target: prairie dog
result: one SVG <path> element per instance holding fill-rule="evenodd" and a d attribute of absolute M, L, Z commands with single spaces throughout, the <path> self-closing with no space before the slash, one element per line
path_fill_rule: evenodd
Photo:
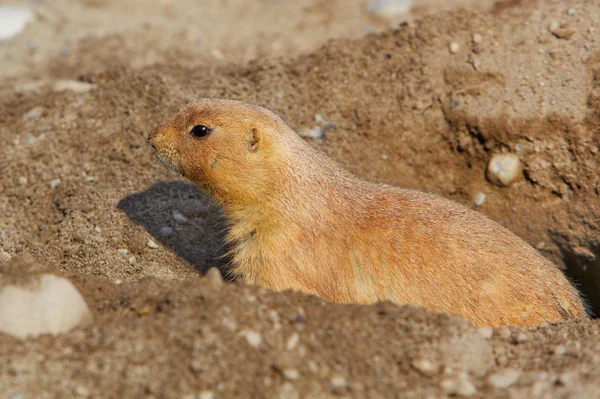
<path fill-rule="evenodd" d="M 248 282 L 275 290 L 292 289 L 314 294 L 335 302 L 348 303 L 370 303 L 385 300 L 418 306 L 463 317 L 476 326 L 497 327 L 507 325 L 529 327 L 545 322 L 587 317 L 582 300 L 562 272 L 516 235 L 479 213 L 452 201 L 431 194 L 363 181 L 352 175 L 326 156 L 311 147 L 274 113 L 262 107 L 238 101 L 215 99 L 203 99 L 187 105 L 148 136 L 148 141 L 163 162 L 204 189 L 223 209 L 229 225 L 227 239 L 232 248 L 232 274 L 243 276 Z"/>

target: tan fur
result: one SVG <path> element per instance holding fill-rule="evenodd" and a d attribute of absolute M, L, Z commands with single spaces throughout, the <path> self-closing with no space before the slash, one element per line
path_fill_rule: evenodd
<path fill-rule="evenodd" d="M 547 322 L 586 317 L 584 306 L 577 292 L 560 271 L 530 246 L 511 232 L 480 214 L 456 203 L 431 194 L 362 181 L 345 171 L 333 161 L 311 147 L 277 116 L 265 108 L 230 100 L 204 99 L 185 107 L 170 120 L 153 131 L 148 138 L 159 158 L 203 188 L 222 206 L 230 224 L 228 239 L 232 246 L 232 273 L 245 277 L 248 282 L 276 290 L 292 289 L 312 293 L 336 302 L 349 303 L 370 303 L 383 300 L 409 304 L 461 316 L 477 326 L 496 327 L 506 325 L 528 327 Z M 198 139 L 190 136 L 191 127 L 200 123 L 214 130 L 209 136 Z"/>

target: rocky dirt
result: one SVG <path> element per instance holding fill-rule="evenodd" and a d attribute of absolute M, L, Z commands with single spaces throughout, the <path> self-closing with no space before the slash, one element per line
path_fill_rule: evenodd
<path fill-rule="evenodd" d="M 323 137 L 306 139 L 363 178 L 437 193 L 475 208 L 509 228 L 558 265 L 574 280 L 596 313 L 600 312 L 600 6 L 592 1 L 415 2 L 410 14 L 388 19 L 365 13 L 365 2 L 304 0 L 296 2 L 242 1 L 63 1 L 34 3 L 36 17 L 20 35 L 0 44 L 0 210 L 0 264 L 13 276 L 48 270 L 67 277 L 79 288 L 94 314 L 94 322 L 64 334 L 21 341 L 0 333 L 0 398 L 214 398 L 443 397 L 600 398 L 600 323 L 596 320 L 544 325 L 528 330 L 514 328 L 476 329 L 456 317 L 385 303 L 369 306 L 339 305 L 294 292 L 275 293 L 201 275 L 214 265 L 225 271 L 220 214 L 191 183 L 176 179 L 155 160 L 143 136 L 190 99 L 212 95 L 268 105 L 299 132 L 328 125 Z M 486 180 L 486 167 L 493 153 L 516 153 L 524 166 L 522 176 L 509 187 L 497 187 Z"/>

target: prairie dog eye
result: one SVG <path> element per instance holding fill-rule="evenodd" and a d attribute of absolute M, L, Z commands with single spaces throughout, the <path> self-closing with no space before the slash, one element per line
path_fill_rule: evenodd
<path fill-rule="evenodd" d="M 190 130 L 190 135 L 195 138 L 201 138 L 209 135 L 212 131 L 213 130 L 203 125 L 196 125 Z"/>

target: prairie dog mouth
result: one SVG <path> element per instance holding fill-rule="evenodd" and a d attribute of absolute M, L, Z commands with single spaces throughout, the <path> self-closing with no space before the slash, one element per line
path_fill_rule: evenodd
<path fill-rule="evenodd" d="M 183 170 L 179 164 L 173 161 L 171 157 L 168 157 L 156 151 L 155 152 L 156 157 L 159 161 L 159 162 L 169 169 L 177 173 L 178 174 L 183 176 Z"/>

